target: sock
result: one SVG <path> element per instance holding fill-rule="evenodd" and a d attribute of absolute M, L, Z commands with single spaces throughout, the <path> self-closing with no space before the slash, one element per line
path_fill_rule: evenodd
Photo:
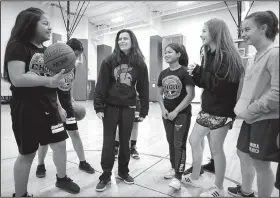
<path fill-rule="evenodd" d="M 86 160 L 82 161 L 80 161 L 80 164 L 85 164 L 86 162 Z"/>
<path fill-rule="evenodd" d="M 115 141 L 115 147 L 119 147 L 119 141 Z"/>
<path fill-rule="evenodd" d="M 134 148 L 136 146 L 136 142 L 138 141 L 135 140 L 131 140 L 131 148 Z"/>
<path fill-rule="evenodd" d="M 251 193 L 245 192 L 242 190 L 242 186 L 241 188 L 241 192 L 245 195 L 250 195 L 252 192 Z"/>

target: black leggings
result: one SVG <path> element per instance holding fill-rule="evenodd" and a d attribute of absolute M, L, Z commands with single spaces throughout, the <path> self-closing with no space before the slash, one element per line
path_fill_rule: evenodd
<path fill-rule="evenodd" d="M 106 106 L 105 108 L 103 122 L 103 144 L 101 160 L 101 165 L 103 170 L 103 174 L 98 178 L 101 180 L 107 180 L 110 178 L 114 164 L 115 158 L 115 143 L 116 129 L 118 125 L 119 131 L 119 141 L 120 145 L 118 163 L 118 171 L 122 176 L 126 176 L 129 172 L 128 166 L 130 158 L 129 139 L 130 141 L 131 132 L 133 127 L 135 110 L 136 109 L 127 107 Z"/>
<path fill-rule="evenodd" d="M 165 126 L 167 140 L 169 144 L 170 160 L 172 168 L 175 169 L 176 175 L 174 176 L 178 179 L 181 179 L 182 173 L 183 173 L 185 169 L 186 155 L 186 143 L 190 126 L 191 120 L 191 115 L 188 113 L 179 113 L 176 118 L 172 121 L 163 118 L 164 128 Z"/>

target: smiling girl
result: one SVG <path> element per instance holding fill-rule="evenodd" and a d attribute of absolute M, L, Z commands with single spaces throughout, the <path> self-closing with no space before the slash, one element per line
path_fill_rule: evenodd
<path fill-rule="evenodd" d="M 278 27 L 279 23 L 275 14 L 269 10 L 264 12 L 256 12 L 246 17 L 242 24 L 242 37 L 247 44 L 255 47 L 257 52 L 247 63 L 244 80 L 240 97 L 234 109 L 236 115 L 244 120 L 240 132 L 237 144 L 237 151 L 240 161 L 242 177 L 242 184 L 234 188 L 228 188 L 229 193 L 236 196 L 253 196 L 252 187 L 256 169 L 257 176 L 258 196 L 263 197 L 270 197 L 272 193 L 273 189 L 274 176 L 271 167 L 271 161 L 279 162 L 280 156 L 280 150 L 277 146 L 275 141 L 279 132 L 279 44 L 274 42 L 275 38 L 279 31 Z"/>
<path fill-rule="evenodd" d="M 170 179 L 176 177 L 168 184 L 178 191 L 181 187 L 181 183 L 182 175 L 185 169 L 186 155 L 186 142 L 191 121 L 191 102 L 195 96 L 194 83 L 191 77 L 188 73 L 185 67 L 188 65 L 188 56 L 184 46 L 176 43 L 170 43 L 165 49 L 165 59 L 169 66 L 169 67 L 161 72 L 158 79 L 158 100 L 161 108 L 163 121 L 169 146 L 169 150 L 171 166 L 170 171 L 163 177 L 166 179 Z"/>
<path fill-rule="evenodd" d="M 185 176 L 185 182 L 194 187 L 204 187 L 200 175 L 203 152 L 202 144 L 205 136 L 210 134 L 210 145 L 215 168 L 215 181 L 212 187 L 205 192 L 201 194 L 201 196 L 212 197 L 224 196 L 223 186 L 224 176 L 225 178 L 226 161 L 225 154 L 223 149 L 224 141 L 228 131 L 232 128 L 233 122 L 235 118 L 235 114 L 233 110 L 236 103 L 237 93 L 239 85 L 239 82 L 243 73 L 243 67 L 241 58 L 233 42 L 233 40 L 229 30 L 225 22 L 219 19 L 211 19 L 205 23 L 202 32 L 201 37 L 204 48 L 203 58 L 200 66 L 196 64 L 192 64 L 188 66 L 189 71 L 193 76 L 194 81 L 196 85 L 203 89 L 201 100 L 202 109 L 199 113 L 189 140 L 192 149 L 193 163 L 193 170 L 190 176 Z"/>

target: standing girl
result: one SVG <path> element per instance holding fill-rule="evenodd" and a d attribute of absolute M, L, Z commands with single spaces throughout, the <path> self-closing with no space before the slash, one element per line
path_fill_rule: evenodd
<path fill-rule="evenodd" d="M 79 169 L 88 173 L 92 175 L 95 171 L 91 166 L 85 159 L 85 155 L 82 142 L 79 134 L 77 122 L 75 118 L 74 103 L 71 92 L 72 92 L 72 86 L 75 76 L 76 68 L 79 63 L 80 62 L 76 61 L 76 65 L 73 71 L 69 72 L 65 79 L 67 83 L 57 89 L 59 101 L 62 107 L 66 112 L 67 116 L 64 125 L 72 141 L 74 149 L 76 152 L 80 161 L 79 165 Z M 40 146 L 38 152 L 38 164 L 36 172 L 36 176 L 39 178 L 42 178 L 46 176 L 46 171 L 44 162 L 48 149 L 48 145 Z M 79 40 L 75 38 L 71 38 L 66 44 L 71 47 L 75 54 L 77 59 L 80 57 L 84 49 L 82 44 Z"/>
<path fill-rule="evenodd" d="M 58 74 L 50 77 L 51 73 L 44 65 L 43 53 L 45 49 L 42 43 L 50 39 L 51 28 L 48 16 L 41 10 L 37 8 L 28 8 L 18 15 L 5 51 L 5 58 L 4 63 L 5 77 L 11 84 L 12 97 L 10 105 L 11 110 L 12 126 L 15 137 L 19 150 L 19 154 L 15 162 L 14 169 L 15 194 L 12 196 L 32 196 L 27 194 L 27 187 L 30 170 L 32 163 L 39 145 L 45 145 L 49 144 L 53 151 L 53 160 L 57 170 L 56 180 L 56 186 L 70 193 L 78 193 L 80 190 L 79 186 L 72 181 L 66 174 L 66 144 L 65 139 L 69 138 L 63 126 L 61 116 L 62 109 L 57 102 L 57 87 L 63 86 L 65 82 L 63 70 Z"/>
<path fill-rule="evenodd" d="M 239 82 L 243 72 L 242 60 L 235 46 L 226 23 L 222 20 L 218 19 L 211 19 L 204 24 L 201 36 L 204 47 L 204 53 L 201 67 L 196 64 L 188 66 L 189 71 L 193 76 L 196 85 L 203 88 L 202 98 L 202 109 L 199 113 L 191 135 L 189 139 L 192 150 L 193 164 L 193 170 L 190 176 L 186 176 L 185 179 L 186 183 L 195 187 L 203 187 L 203 184 L 200 178 L 200 172 L 203 153 L 202 142 L 208 133 L 210 136 L 210 149 L 215 162 L 215 183 L 209 190 L 201 194 L 201 196 L 211 197 L 224 196 L 223 183 L 225 175 L 226 165 L 226 160 L 223 147 L 224 141 L 228 131 L 232 127 L 235 116 L 233 109 L 236 103 L 237 93 L 239 85 Z"/>
<path fill-rule="evenodd" d="M 275 14 L 269 10 L 264 12 L 256 12 L 246 17 L 242 24 L 242 37 L 247 44 L 252 45 L 256 48 L 257 52 L 254 57 L 248 60 L 244 80 L 240 97 L 234 109 L 237 116 L 244 119 L 240 132 L 237 144 L 237 151 L 240 161 L 242 177 L 242 185 L 234 188 L 228 188 L 228 192 L 233 195 L 242 196 L 253 196 L 252 187 L 256 169 L 257 177 L 258 196 L 263 197 L 270 197 L 273 190 L 274 176 L 271 167 L 271 161 L 279 162 L 280 156 L 280 150 L 276 144 L 277 135 L 279 134 L 279 44 L 274 42 L 276 36 L 279 31 L 278 27 L 279 23 Z"/>
<path fill-rule="evenodd" d="M 115 41 L 115 48 L 112 54 L 105 59 L 102 63 L 96 87 L 94 98 L 94 107 L 97 113 L 97 115 L 103 122 L 103 144 L 101 160 L 101 164 L 103 172 L 99 179 L 101 180 L 96 187 L 96 191 L 103 191 L 110 180 L 112 169 L 114 164 L 116 128 L 119 127 L 119 138 L 120 146 L 118 162 L 118 177 L 128 184 L 133 184 L 134 180 L 129 174 L 128 163 L 129 165 L 130 155 L 129 142 L 135 117 L 134 117 L 136 106 L 136 88 L 139 95 L 141 106 L 139 118 L 142 121 L 148 113 L 149 107 L 149 86 L 147 66 L 144 61 L 144 58 L 138 44 L 137 38 L 131 30 L 123 29 L 118 32 Z"/>
<path fill-rule="evenodd" d="M 170 160 L 172 168 L 164 177 L 167 179 L 175 178 L 168 184 L 177 190 L 181 189 L 181 179 L 185 168 L 186 154 L 186 142 L 191 121 L 191 102 L 195 96 L 194 83 L 191 77 L 188 73 L 185 67 L 188 65 L 188 56 L 184 46 L 176 43 L 170 43 L 165 49 L 165 59 L 168 64 L 169 62 L 169 67 L 161 72 L 158 79 L 158 100 L 161 108 L 164 126 L 165 127 L 166 135 L 169 146 Z"/>

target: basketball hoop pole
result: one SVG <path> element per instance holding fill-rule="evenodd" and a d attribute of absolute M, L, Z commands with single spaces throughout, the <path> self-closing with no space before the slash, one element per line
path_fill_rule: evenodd
<path fill-rule="evenodd" d="M 70 40 L 70 27 L 69 29 L 70 21 L 70 1 L 67 1 L 67 29 L 66 27 L 67 35 L 67 41 Z"/>

